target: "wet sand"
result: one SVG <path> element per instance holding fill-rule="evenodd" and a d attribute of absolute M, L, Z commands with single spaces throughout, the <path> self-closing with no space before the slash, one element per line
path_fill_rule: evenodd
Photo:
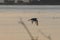
<path fill-rule="evenodd" d="M 8 10 L 6 11 L 7 10 L 1 11 L 0 12 L 0 40 L 31 40 L 31 39 L 23 25 L 20 23 L 19 22 L 21 17 L 23 21 L 26 25 L 29 30 L 35 39 L 39 34 L 39 38 L 37 39 L 42 40 L 49 40 L 47 38 L 42 35 L 39 31 L 40 30 L 48 36 L 50 33 L 52 40 L 60 40 L 60 12 L 56 12 L 44 11 L 36 12 L 38 11 L 32 12 L 34 11 L 30 12 L 25 11 L 27 12 L 23 11 L 18 11 L 14 10 L 16 11 Z M 34 23 L 33 25 L 30 21 L 27 20 L 33 17 L 34 17 L 38 18 L 39 22 L 39 24 L 37 27 Z"/>

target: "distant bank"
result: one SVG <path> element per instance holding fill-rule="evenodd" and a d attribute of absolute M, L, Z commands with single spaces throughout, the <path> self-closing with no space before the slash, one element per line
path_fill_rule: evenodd
<path fill-rule="evenodd" d="M 0 5 L 60 5 L 60 0 L 0 0 Z"/>

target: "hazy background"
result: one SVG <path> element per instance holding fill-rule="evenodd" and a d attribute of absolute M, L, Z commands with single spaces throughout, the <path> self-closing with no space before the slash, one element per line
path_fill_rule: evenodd
<path fill-rule="evenodd" d="M 0 40 L 30 40 L 31 39 L 28 34 L 24 27 L 21 23 L 19 23 L 21 17 L 24 23 L 25 23 L 27 27 L 30 31 L 34 37 L 35 38 L 37 38 L 35 37 L 39 35 L 39 40 L 49 40 L 42 35 L 41 34 L 38 30 L 40 30 L 48 36 L 50 33 L 52 40 L 60 40 L 60 7 L 59 9 L 60 6 L 13 6 L 9 5 L 11 6 L 0 6 Z M 34 17 L 38 18 L 39 24 L 37 27 L 35 24 L 33 24 L 29 21 L 28 20 L 28 19 L 33 18 Z"/>

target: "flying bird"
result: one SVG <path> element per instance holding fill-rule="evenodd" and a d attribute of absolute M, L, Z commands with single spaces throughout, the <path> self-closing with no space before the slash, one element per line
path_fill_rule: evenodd
<path fill-rule="evenodd" d="M 30 21 L 31 19 L 32 25 L 34 21 L 38 27 L 38 22 L 37 18 L 32 18 L 27 21 Z"/>

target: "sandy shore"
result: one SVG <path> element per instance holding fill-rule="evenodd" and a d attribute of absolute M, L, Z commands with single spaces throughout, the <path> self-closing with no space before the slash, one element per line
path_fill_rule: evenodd
<path fill-rule="evenodd" d="M 21 17 L 24 23 L 25 23 L 27 27 L 30 31 L 34 37 L 35 39 L 39 34 L 39 38 L 37 39 L 42 40 L 49 40 L 41 34 L 38 30 L 42 29 L 41 30 L 42 32 L 48 36 L 50 33 L 52 40 L 60 40 L 60 31 L 59 33 L 60 29 L 60 12 L 44 11 L 39 11 L 41 12 L 36 11 L 26 12 L 28 11 L 24 12 L 26 11 L 20 11 L 14 10 L 16 11 L 9 10 L 5 11 L 7 10 L 1 11 L 0 9 L 0 40 L 30 40 L 31 39 L 24 27 L 21 23 L 18 23 L 20 20 Z M 38 18 L 39 22 L 39 24 L 37 27 L 34 23 L 33 25 L 30 21 L 26 21 L 31 18 L 34 17 Z"/>

